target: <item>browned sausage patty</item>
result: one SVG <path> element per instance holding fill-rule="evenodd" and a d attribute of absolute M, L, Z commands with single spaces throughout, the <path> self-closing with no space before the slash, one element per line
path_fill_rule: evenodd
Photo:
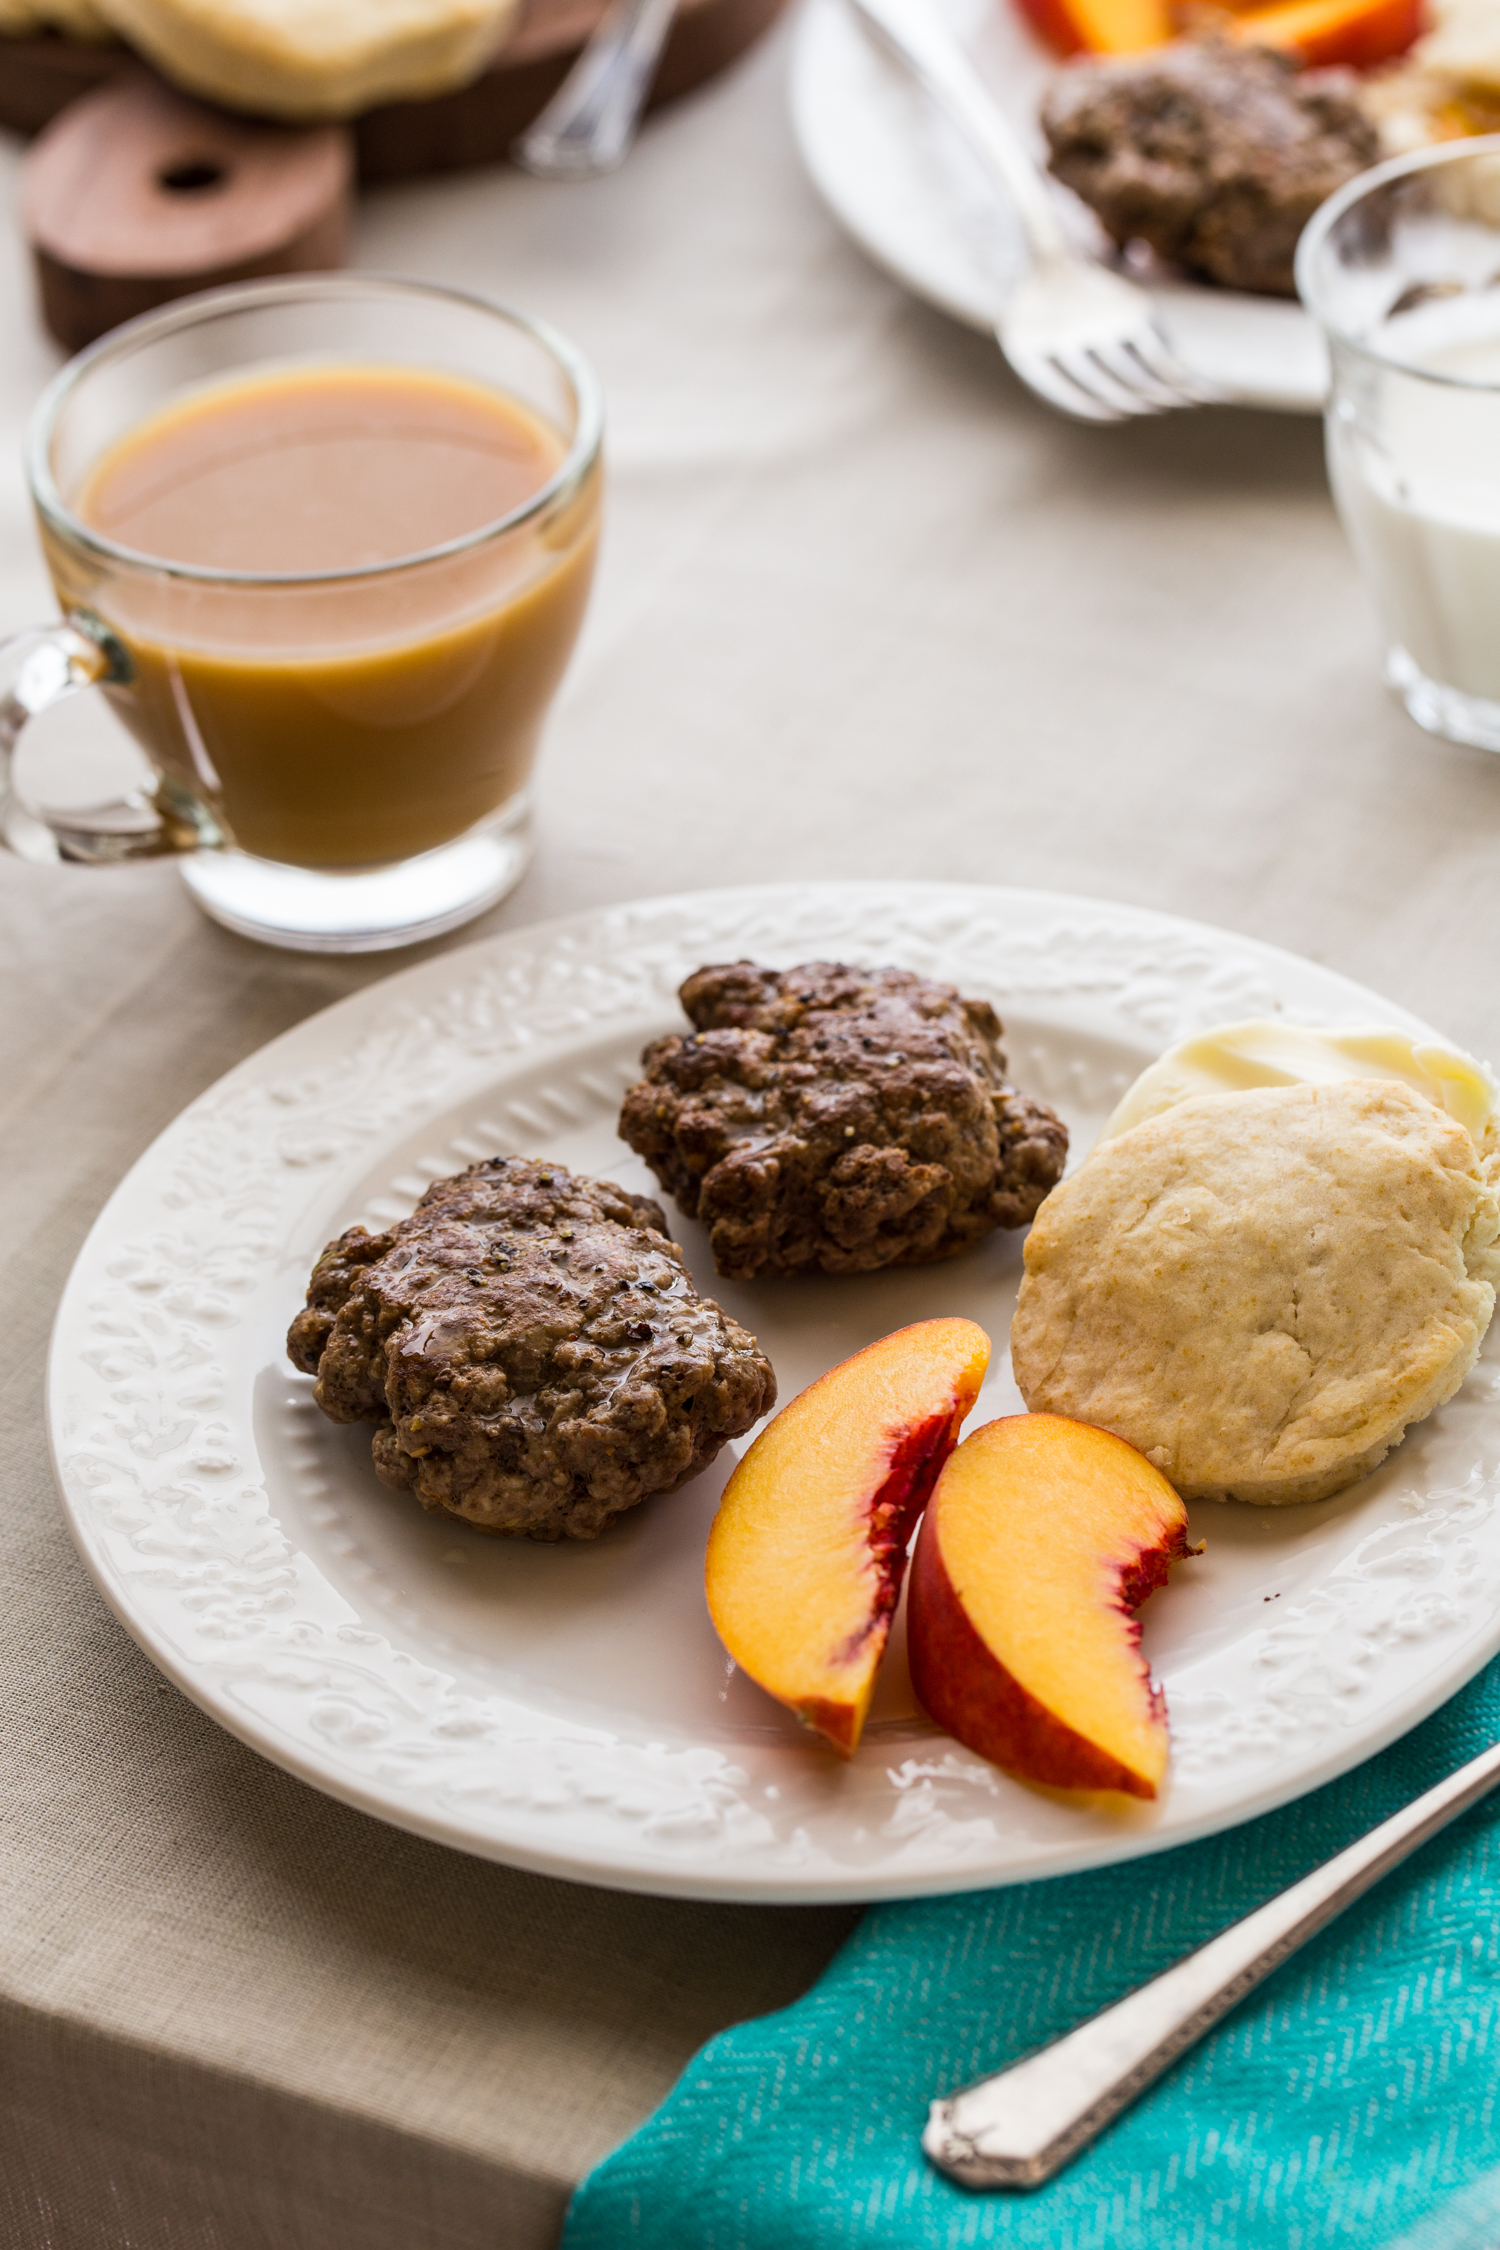
<path fill-rule="evenodd" d="M 590 1538 L 649 1494 L 676 1490 L 775 1404 L 775 1375 L 752 1337 L 695 1288 L 656 1203 L 545 1162 L 498 1156 L 431 1186 L 410 1218 L 378 1236 L 354 1227 L 324 1250 L 287 1340 L 294 1365 L 316 1377 L 316 1403 L 336 1422 L 373 1421 L 373 1461 L 382 1480 L 485 1531 L 543 1539 Z"/>
<path fill-rule="evenodd" d="M 719 1273 L 737 1279 L 809 1269 L 847 1273 L 948 1259 L 994 1229 L 1027 1223 L 1063 1170 L 1068 1134 L 1054 1113 L 1006 1083 L 999 1022 L 991 1006 L 905 971 L 813 963 L 782 972 L 743 962 L 698 970 L 679 993 L 694 1031 L 657 1040 L 642 1055 L 646 1076 L 626 1095 L 619 1130 L 685 1212 L 707 1226 Z"/>
<path fill-rule="evenodd" d="M 1276 49 L 1211 40 L 1184 41 L 1138 56 L 1088 59 L 1058 73 L 1041 107 L 1052 172 L 1090 205 L 1118 244 L 1142 239 L 1161 257 L 1231 289 L 1294 295 L 1293 256 L 1301 230 L 1325 197 L 1378 157 L 1378 135 L 1354 99 L 1354 83 L 1346 72 L 1300 72 L 1295 58 Z"/>

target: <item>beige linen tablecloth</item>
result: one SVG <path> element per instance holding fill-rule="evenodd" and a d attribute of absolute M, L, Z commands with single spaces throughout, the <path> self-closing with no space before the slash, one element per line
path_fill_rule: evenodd
<path fill-rule="evenodd" d="M 1019 392 L 990 346 L 906 299 L 842 239 L 802 176 L 786 122 L 784 34 L 729 81 L 657 122 L 617 181 L 555 188 L 497 172 L 372 195 L 359 226 L 360 262 L 488 290 L 553 319 L 594 357 L 610 398 L 613 499 L 603 583 L 547 748 L 534 871 L 480 932 L 649 892 L 792 876 L 947 876 L 1090 891 L 1218 921 L 1311 954 L 1388 992 L 1482 1052 L 1500 1055 L 1500 764 L 1420 736 L 1379 688 L 1374 630 L 1328 502 L 1314 424 L 1224 412 L 1100 432 L 1065 426 Z M 42 1369 L 50 1316 L 74 1251 L 117 1177 L 184 1102 L 262 1040 L 389 968 L 258 951 L 198 919 L 169 865 L 106 873 L 0 865 L 0 1238 L 8 1346 L 0 1356 L 0 1806 L 0 2247 L 13 2250 L 542 2250 L 579 2173 L 636 2125 L 717 2026 L 786 2001 L 817 1973 L 853 1916 L 656 1902 L 519 1876 L 394 1833 L 324 1800 L 239 1747 L 157 1678 L 84 1579 L 59 1520 L 43 1439 Z M 52 366 L 12 232 L 6 239 L 0 352 L 0 622 L 48 614 L 16 458 L 21 422 Z"/>

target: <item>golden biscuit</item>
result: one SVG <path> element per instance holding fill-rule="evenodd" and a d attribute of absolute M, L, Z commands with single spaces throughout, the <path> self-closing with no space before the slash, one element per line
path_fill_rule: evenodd
<path fill-rule="evenodd" d="M 1323 1086 L 1280 1086 L 1192 1098 L 1107 1142 L 1044 1202 L 1025 1249 L 1026 1271 L 1011 1335 L 1015 1377 L 1028 1406 L 1102 1426 L 1134 1444 L 1185 1494 L 1277 1504 L 1324 1498 L 1370 1472 L 1412 1424 L 1452 1397 L 1475 1358 L 1494 1306 L 1500 1198 L 1467 1130 L 1401 1082 L 1354 1080 Z"/>

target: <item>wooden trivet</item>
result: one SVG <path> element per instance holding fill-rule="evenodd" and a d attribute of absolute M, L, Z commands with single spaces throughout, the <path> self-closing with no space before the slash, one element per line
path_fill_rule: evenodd
<path fill-rule="evenodd" d="M 119 322 L 197 289 L 279 273 L 328 269 L 343 263 L 354 173 L 353 137 L 339 125 L 296 130 L 235 117 L 185 98 L 140 71 L 71 102 L 34 143 L 23 168 L 22 223 L 33 253 L 46 325 L 67 350 L 76 350 Z"/>

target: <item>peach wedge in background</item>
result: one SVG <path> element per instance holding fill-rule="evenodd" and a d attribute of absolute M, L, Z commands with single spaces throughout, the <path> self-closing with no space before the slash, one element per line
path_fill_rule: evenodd
<path fill-rule="evenodd" d="M 735 1664 L 847 1757 L 857 1746 L 899 1594 L 912 1530 L 983 1382 L 991 1345 L 985 1331 L 967 1319 L 942 1317 L 898 1330 L 833 1368 L 777 1414 L 737 1466 L 724 1492 L 707 1547 L 706 1590 L 713 1623 Z"/>
<path fill-rule="evenodd" d="M 923 1520 L 912 1564 L 907 1616 L 908 1650 L 914 1689 L 930 1716 L 963 1744 L 1021 1779 L 1056 1788 L 1154 1798 L 1165 1775 L 1169 1745 L 1165 1705 L 1140 1653 L 1136 1611 L 1187 1549 L 1185 1505 L 1168 1481 L 1131 1445 L 1090 1425 L 1039 1412 L 996 1420 L 975 1431 L 948 1460 Z"/>

